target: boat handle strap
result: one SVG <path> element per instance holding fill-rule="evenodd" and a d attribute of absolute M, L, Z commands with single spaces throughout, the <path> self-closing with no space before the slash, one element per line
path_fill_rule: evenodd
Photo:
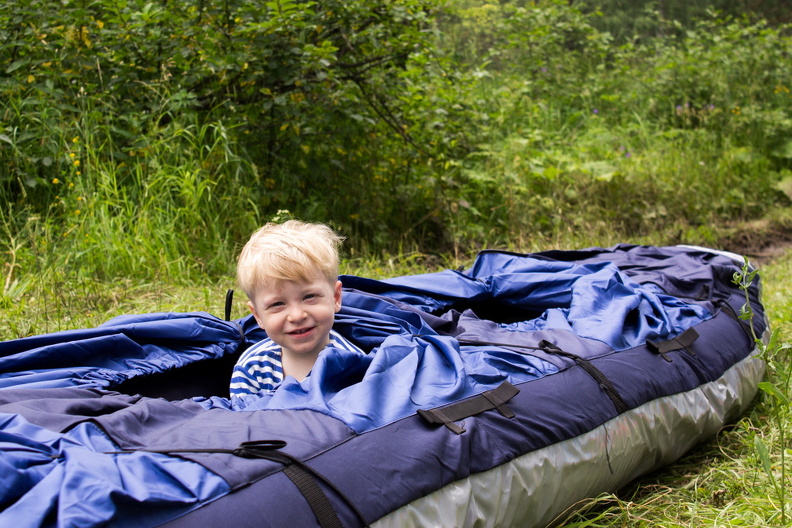
<path fill-rule="evenodd" d="M 672 339 L 660 341 L 647 340 L 646 345 L 649 350 L 662 356 L 666 361 L 671 362 L 671 360 L 666 354 L 671 351 L 683 349 L 687 349 L 694 356 L 695 352 L 689 349 L 699 336 L 698 332 L 692 327 L 691 327 Z"/>
<path fill-rule="evenodd" d="M 503 416 L 507 418 L 515 418 L 515 413 L 505 403 L 519 393 L 519 389 L 505 380 L 501 385 L 496 388 L 473 397 L 456 403 L 431 409 L 420 409 L 416 412 L 428 423 L 444 425 L 454 433 L 461 434 L 465 432 L 465 428 L 455 422 L 465 418 L 473 416 L 489 410 L 495 409 Z"/>
<path fill-rule="evenodd" d="M 542 351 L 546 353 L 568 358 L 572 360 L 594 379 L 598 384 L 600 388 L 608 397 L 616 408 L 617 412 L 622 413 L 628 410 L 628 407 L 611 381 L 590 361 L 572 353 L 566 352 L 557 345 L 547 340 L 539 341 L 538 346 L 534 346 L 506 343 L 502 343 L 472 340 L 464 340 L 460 339 L 458 343 L 475 346 L 488 345 L 502 347 L 522 353 L 522 349 Z"/>
<path fill-rule="evenodd" d="M 164 450 L 144 449 L 109 451 L 102 453 L 107 454 L 131 454 L 139 451 L 171 455 L 194 453 L 211 454 L 228 454 L 243 458 L 254 459 L 264 459 L 283 464 L 284 468 L 284 473 L 293 483 L 307 501 L 319 524 L 320 528 L 344 528 L 335 509 L 327 496 L 318 483 L 323 483 L 339 496 L 351 509 L 365 527 L 369 526 L 362 513 L 350 499 L 334 484 L 321 474 L 300 460 L 280 450 L 288 444 L 283 440 L 261 440 L 243 442 L 236 449 L 176 449 Z M 61 455 L 52 457 L 58 459 Z"/>

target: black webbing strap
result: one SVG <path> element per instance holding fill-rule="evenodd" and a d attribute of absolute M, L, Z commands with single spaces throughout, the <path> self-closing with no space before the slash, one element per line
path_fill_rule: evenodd
<path fill-rule="evenodd" d="M 365 527 L 369 527 L 360 511 L 348 497 L 330 481 L 300 460 L 279 450 L 287 445 L 285 441 L 279 440 L 246 441 L 234 449 L 185 449 L 163 450 L 123 450 L 103 453 L 108 454 L 123 454 L 141 451 L 171 455 L 190 453 L 214 453 L 231 454 L 238 457 L 270 460 L 284 465 L 284 473 L 295 485 L 307 501 L 321 528 L 344 528 L 332 504 L 317 482 L 321 481 L 345 501 Z M 52 458 L 61 457 L 57 455 Z"/>
<path fill-rule="evenodd" d="M 732 318 L 739 323 L 740 328 L 742 329 L 746 336 L 749 340 L 753 341 L 753 337 L 750 323 L 746 320 L 740 317 L 736 310 L 727 302 L 723 302 L 721 306 L 724 312 Z"/>
<path fill-rule="evenodd" d="M 589 361 L 581 357 L 571 353 L 563 351 L 560 347 L 546 340 L 541 340 L 539 345 L 545 352 L 565 357 L 570 358 L 596 381 L 601 389 L 609 398 L 619 413 L 627 412 L 628 408 L 618 391 L 609 379 Z"/>
<path fill-rule="evenodd" d="M 618 391 L 606 376 L 589 361 L 574 354 L 566 352 L 556 345 L 546 340 L 539 341 L 538 346 L 534 346 L 473 340 L 460 339 L 458 343 L 469 345 L 482 346 L 486 345 L 506 348 L 521 353 L 523 349 L 541 351 L 571 359 L 586 372 L 593 377 L 612 402 L 619 413 L 625 412 L 628 408 L 624 402 Z"/>
<path fill-rule="evenodd" d="M 671 351 L 683 349 L 688 350 L 691 355 L 696 355 L 694 351 L 689 348 L 696 340 L 699 336 L 698 332 L 692 326 L 671 340 L 659 341 L 647 340 L 646 344 L 650 351 L 661 355 L 668 362 L 672 361 L 666 354 Z"/>
<path fill-rule="evenodd" d="M 284 468 L 284 473 L 295 485 L 300 491 L 308 503 L 322 528 L 344 528 L 332 505 L 313 477 L 302 467 L 296 464 L 289 464 Z"/>
<path fill-rule="evenodd" d="M 479 414 L 488 410 L 496 409 L 503 417 L 514 418 L 515 414 L 505 403 L 519 393 L 519 389 L 506 381 L 496 388 L 463 401 L 431 409 L 420 409 L 416 412 L 426 421 L 431 424 L 439 424 L 444 425 L 456 434 L 461 434 L 465 432 L 465 428 L 455 423 L 456 421 Z"/>
<path fill-rule="evenodd" d="M 233 302 L 234 290 L 229 288 L 226 293 L 225 302 L 225 308 L 224 313 L 226 322 L 231 320 L 232 306 Z"/>

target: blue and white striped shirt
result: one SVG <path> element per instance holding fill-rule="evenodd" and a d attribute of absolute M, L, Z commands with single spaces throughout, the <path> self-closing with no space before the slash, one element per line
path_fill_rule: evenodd
<path fill-rule="evenodd" d="M 274 391 L 284 378 L 281 356 L 281 347 L 268 337 L 248 348 L 240 357 L 233 370 L 230 387 L 230 395 L 232 399 L 236 397 Z M 364 354 L 360 349 L 332 329 L 329 334 L 331 346 L 357 353 Z"/>

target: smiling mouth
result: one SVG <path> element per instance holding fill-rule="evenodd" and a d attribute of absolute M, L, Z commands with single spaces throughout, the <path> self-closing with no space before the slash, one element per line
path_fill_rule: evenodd
<path fill-rule="evenodd" d="M 289 335 L 297 336 L 301 336 L 306 334 L 310 332 L 313 328 L 307 328 L 303 329 L 299 329 L 291 332 L 289 332 Z"/>

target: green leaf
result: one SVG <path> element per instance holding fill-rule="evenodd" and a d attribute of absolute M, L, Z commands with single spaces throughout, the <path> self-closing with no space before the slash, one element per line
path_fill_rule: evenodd
<path fill-rule="evenodd" d="M 775 183 L 774 187 L 778 190 L 782 192 L 792 201 L 792 175 L 791 175 L 784 178 L 780 181 Z"/>
<path fill-rule="evenodd" d="M 5 71 L 7 73 L 11 73 L 25 66 L 29 65 L 30 61 L 27 59 L 21 59 L 13 62 L 11 64 Z"/>
<path fill-rule="evenodd" d="M 770 479 L 773 486 L 776 487 L 776 482 L 775 477 L 772 471 L 772 466 L 768 450 L 761 438 L 757 435 L 754 439 L 754 443 L 757 453 L 766 473 Z"/>
<path fill-rule="evenodd" d="M 787 140 L 781 145 L 773 150 L 771 154 L 775 157 L 787 159 L 792 159 L 792 140 Z M 789 178 L 785 179 L 788 180 Z"/>
<path fill-rule="evenodd" d="M 770 382 L 760 382 L 758 386 L 760 390 L 774 397 L 784 405 L 789 407 L 790 403 L 790 399 L 783 392 Z"/>
<path fill-rule="evenodd" d="M 606 161 L 591 161 L 583 164 L 582 165 L 583 170 L 593 175 L 596 180 L 603 181 L 610 181 L 617 173 L 617 168 L 612 164 Z"/>

